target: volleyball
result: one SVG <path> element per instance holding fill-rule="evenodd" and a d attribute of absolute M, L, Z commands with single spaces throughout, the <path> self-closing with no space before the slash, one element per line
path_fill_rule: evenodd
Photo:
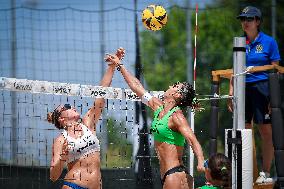
<path fill-rule="evenodd" d="M 168 19 L 166 10 L 161 6 L 159 5 L 149 5 L 143 10 L 142 15 L 142 21 L 144 26 L 148 29 L 154 31 L 160 30 L 166 24 Z"/>

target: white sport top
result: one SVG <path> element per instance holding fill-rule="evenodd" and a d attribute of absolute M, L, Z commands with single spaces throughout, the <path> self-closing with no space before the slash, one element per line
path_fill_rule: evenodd
<path fill-rule="evenodd" d="M 80 124 L 82 128 L 83 132 L 83 135 L 80 137 L 76 139 L 72 137 L 68 136 L 68 134 L 66 130 L 63 131 L 62 134 L 67 141 L 68 145 L 68 158 L 67 163 L 73 162 L 74 161 L 93 152 L 97 152 L 100 151 L 100 146 L 98 138 L 83 124 Z"/>

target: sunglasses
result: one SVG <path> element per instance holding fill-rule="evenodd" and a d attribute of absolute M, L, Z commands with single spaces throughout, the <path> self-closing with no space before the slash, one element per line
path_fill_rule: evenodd
<path fill-rule="evenodd" d="M 248 22 L 251 22 L 255 20 L 255 18 L 253 17 L 242 17 L 240 18 L 241 22 L 246 22 L 244 21 Z"/>
<path fill-rule="evenodd" d="M 66 110 L 70 109 L 73 107 L 69 104 L 64 104 L 64 106 L 58 111 L 57 109 L 60 105 L 56 108 L 55 109 L 53 112 L 53 118 L 55 125 L 59 125 L 58 119 L 61 115 L 62 112 Z"/>
<path fill-rule="evenodd" d="M 205 168 L 209 168 L 209 160 L 208 159 L 204 161 L 204 166 Z"/>
<path fill-rule="evenodd" d="M 61 112 L 72 108 L 73 107 L 69 104 L 64 104 L 64 105 L 60 111 L 61 111 Z"/>

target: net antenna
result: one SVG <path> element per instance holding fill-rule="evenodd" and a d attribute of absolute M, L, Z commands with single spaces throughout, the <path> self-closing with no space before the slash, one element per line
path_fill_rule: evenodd
<path fill-rule="evenodd" d="M 195 27 L 194 44 L 194 56 L 193 73 L 193 89 L 196 90 L 196 59 L 197 45 L 197 41 L 198 23 L 198 4 L 196 4 L 195 11 Z M 190 147 L 190 166 L 189 164 L 190 170 L 190 175 L 193 175 L 194 165 L 194 154 L 192 149 Z M 195 116 L 195 112 L 192 110 L 190 114 L 190 125 L 193 132 L 194 132 Z"/>

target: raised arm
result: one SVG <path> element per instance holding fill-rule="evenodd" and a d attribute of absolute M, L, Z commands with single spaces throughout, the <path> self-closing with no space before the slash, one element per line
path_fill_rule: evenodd
<path fill-rule="evenodd" d="M 141 99 L 143 95 L 146 91 L 140 81 L 134 76 L 129 72 L 128 71 L 124 65 L 122 64 L 121 63 L 118 57 L 114 55 L 109 54 L 106 61 L 111 62 L 116 65 L 118 69 L 121 73 L 131 90 L 137 94 Z"/>
<path fill-rule="evenodd" d="M 92 107 L 91 107 L 83 118 L 83 123 L 89 128 L 93 130 L 97 129 L 95 127 L 95 126 L 101 115 L 104 107 L 105 99 L 101 98 L 96 98 Z M 112 65 L 109 65 L 100 83 L 100 86 L 105 87 L 109 87 L 112 81 L 113 76 L 115 69 L 115 65 L 111 64 Z"/>
<path fill-rule="evenodd" d="M 159 99 L 155 97 L 152 97 L 145 89 L 139 80 L 129 72 L 123 64 L 122 65 L 118 56 L 109 54 L 106 60 L 109 62 L 111 62 L 116 65 L 116 66 L 121 73 L 125 80 L 128 85 L 133 92 L 136 93 L 137 96 L 143 100 L 141 101 L 154 110 L 155 110 L 160 106 L 162 105 L 162 101 Z M 121 51 L 124 51 L 124 49 L 121 49 Z"/>

